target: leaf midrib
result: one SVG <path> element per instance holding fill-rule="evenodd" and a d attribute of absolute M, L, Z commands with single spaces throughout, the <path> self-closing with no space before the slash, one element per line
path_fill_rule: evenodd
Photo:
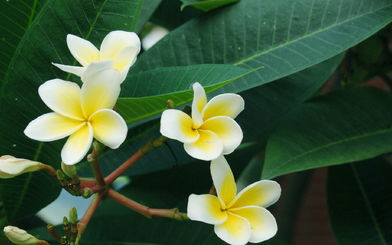
<path fill-rule="evenodd" d="M 289 163 L 301 158 L 309 154 L 311 154 L 315 152 L 323 150 L 331 146 L 333 146 L 349 142 L 351 141 L 373 136 L 386 133 L 392 133 L 392 129 L 391 128 L 387 128 L 387 129 L 378 130 L 373 132 L 357 135 L 346 138 L 332 142 L 331 142 L 327 144 L 321 145 L 310 150 L 302 153 L 284 162 L 275 168 L 267 177 L 270 178 L 276 177 L 275 174 L 283 167 Z"/>
<path fill-rule="evenodd" d="M 385 9 L 389 8 L 392 4 L 390 4 L 390 5 L 379 8 L 378 9 L 367 12 L 360 15 L 357 15 L 351 18 L 347 19 L 343 21 L 318 30 L 304 35 L 295 39 L 293 39 L 289 41 L 270 48 L 266 50 L 261 51 L 249 56 L 234 63 L 234 65 L 240 65 L 247 62 L 252 60 L 260 56 L 273 51 L 289 45 L 296 42 L 307 38 L 317 34 L 333 28 L 337 26 L 342 25 L 346 23 L 362 17 L 366 15 L 372 14 Z"/>

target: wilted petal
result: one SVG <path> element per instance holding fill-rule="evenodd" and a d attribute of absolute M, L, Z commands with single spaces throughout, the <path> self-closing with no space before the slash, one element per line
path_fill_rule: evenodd
<path fill-rule="evenodd" d="M 215 225 L 214 230 L 217 236 L 221 239 L 227 243 L 234 245 L 245 245 L 249 241 L 251 234 L 251 228 L 249 222 L 244 218 L 235 214 L 229 213 L 228 218 L 224 223 Z"/>
<path fill-rule="evenodd" d="M 215 196 L 208 194 L 203 195 L 199 195 L 191 194 L 188 199 L 187 216 L 192 220 L 204 222 L 210 224 L 220 224 L 224 222 L 227 218 L 227 213 L 221 210 L 221 205 L 219 199 Z"/>
<path fill-rule="evenodd" d="M 113 31 L 108 34 L 104 39 L 101 44 L 100 51 L 100 56 L 101 60 L 108 59 L 115 59 L 118 54 L 126 47 L 131 47 L 134 51 L 132 52 L 133 56 L 128 56 L 130 63 L 134 58 L 140 51 L 141 44 L 139 38 L 136 33 L 132 32 L 121 31 Z"/>
<path fill-rule="evenodd" d="M 213 182 L 215 188 L 217 192 L 218 196 L 224 204 L 223 203 L 225 209 L 229 203 L 234 199 L 237 192 L 236 184 L 234 178 L 233 174 L 229 165 L 225 158 L 222 156 L 220 156 L 216 159 L 211 161 L 210 169 Z"/>
<path fill-rule="evenodd" d="M 193 124 L 192 119 L 185 113 L 179 110 L 169 109 L 164 111 L 161 117 L 160 127 L 160 131 L 162 135 L 169 138 L 178 140 L 184 143 L 191 143 L 196 141 L 199 137 L 198 131 L 192 128 Z"/>
<path fill-rule="evenodd" d="M 224 93 L 226 94 L 221 94 L 212 98 L 205 106 L 202 112 L 202 116 L 203 120 L 217 116 L 227 116 L 234 119 L 244 108 L 244 102 L 243 98 L 239 95 L 230 93 Z"/>
<path fill-rule="evenodd" d="M 102 109 L 112 109 L 114 106 L 120 93 L 120 84 L 117 79 L 119 78 L 119 72 L 115 70 L 111 69 L 107 69 L 102 71 L 94 73 L 85 81 L 82 87 L 81 92 L 81 100 L 83 111 L 86 117 L 90 116 L 95 112 Z"/>
<path fill-rule="evenodd" d="M 208 130 L 213 132 L 218 135 L 218 136 L 223 142 L 224 147 L 223 150 L 223 154 L 229 154 L 233 152 L 240 144 L 243 138 L 243 134 L 241 129 L 239 125 L 231 118 L 226 116 L 219 116 L 210 118 L 203 123 L 200 129 Z"/>
<path fill-rule="evenodd" d="M 266 209 L 262 207 L 252 206 L 240 208 L 234 210 L 230 208 L 230 211 L 246 219 L 250 223 L 251 229 L 251 235 L 249 241 L 255 243 L 259 243 L 263 241 L 267 240 L 273 237 L 277 232 L 277 224 L 275 219 L 273 215 Z"/>
<path fill-rule="evenodd" d="M 116 112 L 112 110 L 108 109 L 103 109 L 96 112 L 91 116 L 89 120 L 93 129 L 94 134 L 94 138 L 110 148 L 115 149 L 119 147 L 124 141 L 127 135 L 128 130 L 127 125 L 122 117 Z"/>
<path fill-rule="evenodd" d="M 203 109 L 207 102 L 207 99 L 204 88 L 202 87 L 200 83 L 194 83 L 193 85 L 194 99 L 193 97 L 192 108 L 192 118 L 194 122 L 194 126 L 197 127 L 198 127 L 202 124 L 203 120 L 202 121 L 201 113 Z"/>
<path fill-rule="evenodd" d="M 93 138 L 93 130 L 89 122 L 84 125 L 84 126 L 74 133 L 69 137 L 61 152 L 62 161 L 67 165 L 71 165 L 75 164 L 79 162 L 84 158 L 91 146 Z"/>
<path fill-rule="evenodd" d="M 83 122 L 81 121 L 68 118 L 56 113 L 48 113 L 40 116 L 34 120 L 30 122 L 24 131 L 24 134 L 30 138 L 35 140 L 47 142 L 48 141 L 52 141 L 60 139 L 70 135 L 83 126 Z"/>
<path fill-rule="evenodd" d="M 258 206 L 267 207 L 275 203 L 279 198 L 281 194 L 281 188 L 279 184 L 275 181 L 267 180 L 262 180 L 252 184 L 248 186 L 238 193 L 238 194 L 231 204 L 231 208 L 237 208 L 245 206 Z"/>
<path fill-rule="evenodd" d="M 85 67 L 75 66 L 64 65 L 55 63 L 52 63 L 53 65 L 57 67 L 63 71 L 70 73 L 71 73 L 80 77 L 81 77 L 86 69 Z"/>
<path fill-rule="evenodd" d="M 67 38 L 67 44 L 70 51 L 73 56 L 82 66 L 87 67 L 91 62 L 98 61 L 100 55 L 98 49 L 90 42 L 77 36 L 68 33 Z"/>
<path fill-rule="evenodd" d="M 79 120 L 83 120 L 84 116 L 82 111 L 80 97 L 80 90 L 79 86 L 75 83 L 58 79 L 54 79 L 46 82 L 39 87 L 38 91 L 41 98 L 48 107 L 54 111 L 64 116 Z"/>
<path fill-rule="evenodd" d="M 223 143 L 218 136 L 214 133 L 210 131 L 204 130 L 198 130 L 198 131 L 200 135 L 198 140 L 192 143 L 185 143 L 184 146 L 186 152 L 191 156 L 197 159 L 203 160 L 207 161 L 215 159 L 221 155 L 223 150 Z"/>

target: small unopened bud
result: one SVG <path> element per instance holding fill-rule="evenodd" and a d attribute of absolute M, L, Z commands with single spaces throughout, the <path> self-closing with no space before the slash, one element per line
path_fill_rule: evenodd
<path fill-rule="evenodd" d="M 168 109 L 174 109 L 175 107 L 174 101 L 172 100 L 167 100 L 166 105 Z"/>
<path fill-rule="evenodd" d="M 11 226 L 6 226 L 4 229 L 4 233 L 9 240 L 13 243 L 19 245 L 36 245 L 43 244 L 41 240 L 39 240 L 35 237 L 28 233 L 24 230 L 17 228 L 19 227 Z"/>
<path fill-rule="evenodd" d="M 45 164 L 40 163 L 38 162 L 25 159 L 16 158 L 12 156 L 6 155 L 0 157 L 0 178 L 11 178 L 15 177 L 24 173 L 37 171 L 45 169 Z"/>
<path fill-rule="evenodd" d="M 62 170 L 57 170 L 56 173 L 57 179 L 61 181 L 66 180 L 67 179 L 65 175 Z"/>
<path fill-rule="evenodd" d="M 94 193 L 92 189 L 90 188 L 83 188 L 81 191 L 81 196 L 86 199 L 91 197 Z"/>
<path fill-rule="evenodd" d="M 76 224 L 78 219 L 77 211 L 75 207 L 72 207 L 70 210 L 69 216 L 69 220 L 71 224 Z"/>
<path fill-rule="evenodd" d="M 74 165 L 70 165 L 64 164 L 62 161 L 61 166 L 61 168 L 66 175 L 71 178 L 76 177 L 77 177 L 77 173 L 76 168 Z"/>

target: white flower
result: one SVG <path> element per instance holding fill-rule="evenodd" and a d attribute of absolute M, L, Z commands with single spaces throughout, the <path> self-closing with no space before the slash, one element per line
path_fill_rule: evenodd
<path fill-rule="evenodd" d="M 0 178 L 12 178 L 25 173 L 29 172 L 33 172 L 41 170 L 44 168 L 44 164 L 38 162 L 25 159 L 16 158 L 12 156 L 6 155 L 0 157 Z"/>
<path fill-rule="evenodd" d="M 171 109 L 164 111 L 161 118 L 161 125 L 160 130 L 161 134 L 169 138 L 183 142 L 185 150 L 188 154 L 195 158 L 203 160 L 212 160 L 223 154 L 229 154 L 235 150 L 242 141 L 243 135 L 241 128 L 233 119 L 244 109 L 244 100 L 238 94 L 227 93 L 216 96 L 207 103 L 207 100 L 204 88 L 198 83 L 193 84 L 194 98 L 192 105 L 192 117 L 179 110 Z"/>
<path fill-rule="evenodd" d="M 3 231 L 7 238 L 13 243 L 19 245 L 35 245 L 42 244 L 40 240 L 28 233 L 26 231 L 14 226 L 6 226 Z"/>
<path fill-rule="evenodd" d="M 200 221 L 214 225 L 214 230 L 217 236 L 226 242 L 233 245 L 243 245 L 249 242 L 258 243 L 272 238 L 277 233 L 277 225 L 275 219 L 271 213 L 265 208 L 276 202 L 280 198 L 281 190 L 280 186 L 276 181 L 262 180 L 254 183 L 245 188 L 237 194 L 237 190 L 233 175 L 229 165 L 223 156 L 222 156 L 211 162 L 210 168 L 213 182 L 217 192 L 217 196 L 208 194 L 200 195 L 193 194 L 189 196 L 187 212 L 188 217 L 192 220 Z"/>
<path fill-rule="evenodd" d="M 70 136 L 64 146 L 61 153 L 62 160 L 65 164 L 72 165 L 82 160 L 89 150 L 93 140 L 93 137 L 105 145 L 113 149 L 117 148 L 122 144 L 126 137 L 127 131 L 127 126 L 123 118 L 116 112 L 112 110 L 116 102 L 120 92 L 120 74 L 111 69 L 91 71 L 95 66 L 90 66 L 86 71 L 86 81 L 81 88 L 75 83 L 58 79 L 49 80 L 39 87 L 39 94 L 44 103 L 55 112 L 48 113 L 41 116 L 29 123 L 24 132 L 30 138 L 44 142 L 57 140 L 65 137 Z"/>
<path fill-rule="evenodd" d="M 53 63 L 57 67 L 66 72 L 72 73 L 78 76 L 82 77 L 82 81 L 85 81 L 83 75 L 87 67 L 91 64 L 103 62 L 107 67 L 111 67 L 121 73 L 121 82 L 124 81 L 129 69 L 135 62 L 141 46 L 139 38 L 136 33 L 117 30 L 108 33 L 102 42 L 99 50 L 90 42 L 74 35 L 70 34 L 67 35 L 67 45 L 71 53 L 74 57 L 82 66 L 72 66 Z"/>

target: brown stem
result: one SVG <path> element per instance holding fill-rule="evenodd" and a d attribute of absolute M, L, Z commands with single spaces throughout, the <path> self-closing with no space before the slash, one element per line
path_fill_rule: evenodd
<path fill-rule="evenodd" d="M 112 189 L 108 189 L 107 196 L 111 198 L 117 202 L 143 215 L 149 218 L 152 218 L 153 216 L 157 216 L 176 219 L 177 220 L 187 220 L 188 218 L 186 214 L 184 213 L 178 212 L 180 211 L 176 208 L 172 209 L 160 209 L 150 208 L 135 201 L 130 199 L 123 195 L 117 192 Z"/>
<path fill-rule="evenodd" d="M 100 168 L 100 166 L 98 162 L 96 154 L 93 151 L 91 158 L 90 163 L 92 167 L 94 175 L 97 181 L 97 185 L 100 186 L 106 186 L 106 184 Z"/>
<path fill-rule="evenodd" d="M 90 204 L 86 212 L 82 218 L 78 223 L 78 237 L 80 237 L 83 233 L 87 226 L 92 216 L 98 207 L 103 198 L 102 194 L 96 194 L 96 195 Z"/>
<path fill-rule="evenodd" d="M 51 166 L 46 164 L 42 164 L 41 167 L 41 169 L 46 171 L 51 175 L 55 177 L 56 177 L 56 171 L 57 173 L 56 169 Z"/>

